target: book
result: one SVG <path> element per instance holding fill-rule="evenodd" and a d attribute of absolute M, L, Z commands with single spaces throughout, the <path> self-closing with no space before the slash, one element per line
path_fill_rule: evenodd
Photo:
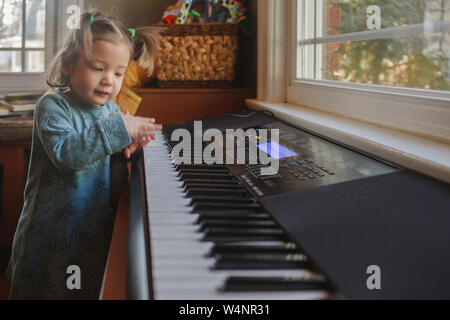
<path fill-rule="evenodd" d="M 8 113 L 10 114 L 6 114 L 4 115 L 0 114 L 0 119 L 10 118 L 14 118 L 23 117 L 24 115 L 20 113 Z"/>
<path fill-rule="evenodd" d="M 17 101 L 11 102 L 1 101 L 0 99 L 0 109 L 9 111 L 9 113 L 27 113 L 32 114 L 34 111 L 36 104 L 34 101 Z M 3 113 L 5 113 L 4 110 Z"/>
<path fill-rule="evenodd" d="M 35 101 L 40 98 L 43 94 L 43 92 L 25 92 L 21 93 L 6 93 L 2 98 L 3 100 L 7 102 L 20 101 Z"/>
<path fill-rule="evenodd" d="M 8 115 L 10 113 L 8 109 L 0 107 L 0 116 Z"/>
<path fill-rule="evenodd" d="M 35 108 L 36 104 L 34 103 L 23 103 L 25 104 L 19 103 L 11 103 L 9 106 L 9 110 L 12 112 L 33 112 Z"/>

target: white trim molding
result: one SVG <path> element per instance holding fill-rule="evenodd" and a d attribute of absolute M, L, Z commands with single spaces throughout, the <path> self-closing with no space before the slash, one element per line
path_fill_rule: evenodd
<path fill-rule="evenodd" d="M 340 82 L 318 81 L 296 81 L 286 89 L 289 103 L 306 105 L 313 108 L 368 122 L 382 127 L 391 128 L 416 134 L 450 141 L 450 94 L 445 92 L 437 93 L 434 97 L 427 93 L 422 94 L 421 90 L 394 90 L 380 86 L 370 86 L 351 84 L 345 84 Z"/>
<path fill-rule="evenodd" d="M 336 35 L 300 40 L 298 44 L 303 45 L 314 44 L 333 43 L 352 41 L 371 40 L 402 37 L 421 34 L 424 35 L 445 32 L 450 32 L 450 21 L 429 21 L 425 23 L 403 26 L 399 26 L 375 30 L 371 30 L 347 33 Z"/>
<path fill-rule="evenodd" d="M 286 35 L 288 24 L 286 20 L 287 12 L 286 2 L 278 0 L 258 0 L 258 85 L 258 99 L 263 101 L 284 102 L 286 98 L 286 56 L 285 56 L 287 41 Z"/>

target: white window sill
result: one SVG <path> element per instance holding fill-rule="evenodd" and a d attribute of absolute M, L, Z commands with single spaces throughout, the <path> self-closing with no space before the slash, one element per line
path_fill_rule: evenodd
<path fill-rule="evenodd" d="M 446 182 L 450 184 L 450 143 L 425 138 L 359 121 L 297 105 L 281 103 L 271 103 L 250 99 L 246 101 L 249 108 L 254 109 L 271 111 L 280 119 L 306 129 L 328 137 L 398 165 L 424 174 Z"/>

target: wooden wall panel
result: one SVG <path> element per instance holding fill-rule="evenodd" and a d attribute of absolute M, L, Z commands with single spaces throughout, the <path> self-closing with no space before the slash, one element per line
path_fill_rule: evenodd
<path fill-rule="evenodd" d="M 245 99 L 256 97 L 256 89 L 147 89 L 135 88 L 134 91 L 141 96 L 143 99 L 136 115 L 156 118 L 157 123 L 168 124 L 174 124 L 188 121 L 201 119 L 221 114 L 236 112 L 245 108 Z"/>

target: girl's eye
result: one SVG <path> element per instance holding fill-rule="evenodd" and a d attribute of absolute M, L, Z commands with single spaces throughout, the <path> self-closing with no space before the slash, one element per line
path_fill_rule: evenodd
<path fill-rule="evenodd" d="M 117 73 L 116 72 L 116 76 L 121 77 L 123 76 L 123 74 Z"/>

